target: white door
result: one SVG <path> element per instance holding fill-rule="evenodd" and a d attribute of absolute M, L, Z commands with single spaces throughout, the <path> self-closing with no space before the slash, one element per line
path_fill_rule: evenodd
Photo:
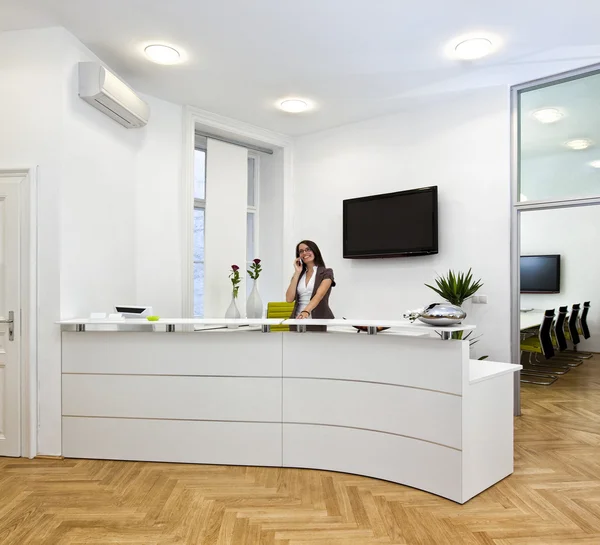
<path fill-rule="evenodd" d="M 20 183 L 25 183 L 22 177 L 0 177 L 0 456 L 21 456 L 21 399 L 20 362 L 20 329 L 19 325 L 20 305 Z"/>

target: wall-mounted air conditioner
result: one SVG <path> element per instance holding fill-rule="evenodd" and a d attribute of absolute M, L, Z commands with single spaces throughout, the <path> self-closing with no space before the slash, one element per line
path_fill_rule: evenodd
<path fill-rule="evenodd" d="M 127 128 L 137 128 L 145 126 L 148 122 L 150 111 L 148 104 L 138 97 L 133 90 L 116 76 L 101 65 L 94 62 L 79 62 L 79 97 Z"/>

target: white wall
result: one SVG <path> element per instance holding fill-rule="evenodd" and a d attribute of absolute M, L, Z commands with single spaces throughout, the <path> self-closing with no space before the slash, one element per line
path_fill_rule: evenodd
<path fill-rule="evenodd" d="M 182 153 L 182 108 L 147 96 L 153 110 L 149 126 L 140 130 L 126 130 L 77 97 L 77 61 L 98 59 L 65 30 L 53 28 L 0 33 L 0 81 L 0 118 L 3 128 L 0 134 L 0 168 L 37 167 L 38 193 L 38 398 L 39 408 L 38 453 L 60 455 L 61 449 L 60 328 L 54 323 L 61 318 L 85 315 L 94 310 L 110 310 L 115 303 L 154 303 L 166 313 L 179 314 L 181 295 L 179 204 L 178 192 Z M 141 205 L 145 214 L 138 213 Z"/>
<path fill-rule="evenodd" d="M 38 197 L 38 379 L 43 389 L 60 393 L 60 330 L 53 323 L 60 318 L 60 255 L 61 251 L 60 194 L 60 182 L 62 175 L 62 140 L 64 133 L 64 121 L 62 103 L 64 96 L 64 84 L 57 72 L 62 70 L 63 32 L 59 29 L 39 30 L 0 33 L 0 82 L 0 120 L 2 127 L 0 134 L 0 167 L 8 169 L 26 167 L 37 168 Z M 60 435 L 56 436 L 56 430 L 60 431 L 60 412 L 50 410 L 44 391 L 40 391 L 39 398 L 40 427 L 39 442 L 48 454 L 60 454 Z"/>
<path fill-rule="evenodd" d="M 591 334 L 590 339 L 578 345 L 581 350 L 600 352 L 600 285 L 598 281 L 600 274 L 600 257 L 596 250 L 600 245 L 600 206 L 588 206 L 554 210 L 530 211 L 521 213 L 521 255 L 550 254 L 561 254 L 561 289 L 559 294 L 521 294 L 521 308 L 550 309 L 565 305 L 570 306 L 574 303 L 581 303 L 591 300 L 591 309 L 588 315 L 588 323 Z"/>
<path fill-rule="evenodd" d="M 466 270 L 472 266 L 474 275 L 482 278 L 485 285 L 480 293 L 488 296 L 488 305 L 472 305 L 468 321 L 476 323 L 483 336 L 473 355 L 487 355 L 499 361 L 510 361 L 510 259 L 509 248 L 510 216 L 510 148 L 509 88 L 503 86 L 482 89 L 449 97 L 443 101 L 419 106 L 410 112 L 371 120 L 300 138 L 296 142 L 294 165 L 294 213 L 293 230 L 296 240 L 312 239 L 321 247 L 327 265 L 334 269 L 337 284 L 331 296 L 331 307 L 336 317 L 400 318 L 405 310 L 422 307 L 440 298 L 423 285 L 449 269 Z M 439 254 L 434 256 L 378 260 L 343 260 L 342 255 L 342 199 L 431 185 L 439 186 Z"/>
<path fill-rule="evenodd" d="M 147 95 L 140 95 L 151 107 L 151 121 L 143 131 L 143 145 L 137 154 L 136 191 L 136 303 L 142 305 L 152 304 L 156 315 L 161 316 L 182 316 L 182 257 L 181 184 L 183 152 L 182 107 Z"/>
<path fill-rule="evenodd" d="M 135 243 L 136 215 L 136 156 L 144 144 L 145 130 L 128 130 L 82 100 L 78 96 L 78 62 L 99 60 L 69 33 L 65 32 L 62 36 L 64 47 L 61 57 L 61 70 L 55 75 L 63 82 L 62 113 L 64 122 L 63 131 L 61 193 L 61 317 L 68 318 L 87 315 L 92 311 L 110 311 L 115 304 L 134 304 L 136 275 Z"/>

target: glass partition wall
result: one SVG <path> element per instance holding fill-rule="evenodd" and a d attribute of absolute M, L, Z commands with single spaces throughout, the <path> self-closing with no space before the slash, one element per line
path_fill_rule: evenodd
<path fill-rule="evenodd" d="M 596 65 L 518 86 L 512 88 L 512 189 L 511 274 L 512 305 L 511 317 L 513 362 L 520 362 L 520 329 L 524 314 L 521 310 L 521 296 L 520 261 L 522 241 L 522 213 L 543 210 L 573 209 L 568 216 L 576 223 L 579 216 L 590 217 L 589 213 L 577 213 L 585 206 L 596 206 L 600 204 L 600 66 Z M 515 386 L 515 414 L 521 414 L 518 376 Z M 564 230 L 577 228 L 565 221 Z M 543 248 L 552 248 L 552 241 L 547 241 Z M 587 236 L 581 229 L 581 237 Z M 529 297 L 528 306 L 533 305 Z"/>
<path fill-rule="evenodd" d="M 519 191 L 517 197 L 519 202 L 558 200 L 599 196 L 600 192 L 599 180 L 600 176 L 600 73 L 594 71 L 586 74 L 577 74 L 558 81 L 519 90 L 517 94 L 519 139 Z"/>

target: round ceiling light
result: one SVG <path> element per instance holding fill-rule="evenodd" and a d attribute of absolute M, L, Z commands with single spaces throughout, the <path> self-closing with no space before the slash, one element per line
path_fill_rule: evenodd
<path fill-rule="evenodd" d="M 587 139 L 574 139 L 569 141 L 565 142 L 565 146 L 573 150 L 584 150 L 590 147 L 592 144 L 591 140 Z"/>
<path fill-rule="evenodd" d="M 559 109 L 555 108 L 544 108 L 533 111 L 531 115 L 538 121 L 541 123 L 547 124 L 554 123 L 560 120 L 564 115 Z"/>
<path fill-rule="evenodd" d="M 295 98 L 293 99 L 285 99 L 279 102 L 279 108 L 286 112 L 293 113 L 300 113 L 305 111 L 309 109 L 310 107 L 309 103 L 304 100 Z"/>
<path fill-rule="evenodd" d="M 457 58 L 464 60 L 474 60 L 482 58 L 490 54 L 494 48 L 492 41 L 486 38 L 478 37 L 466 39 L 457 44 L 454 49 L 454 53 Z"/>
<path fill-rule="evenodd" d="M 598 169 L 600 169 L 600 160 L 595 160 L 589 163 L 591 167 Z"/>
<path fill-rule="evenodd" d="M 146 47 L 144 51 L 148 59 L 157 64 L 170 65 L 180 62 L 181 56 L 179 52 L 172 47 L 164 45 L 154 44 Z"/>

